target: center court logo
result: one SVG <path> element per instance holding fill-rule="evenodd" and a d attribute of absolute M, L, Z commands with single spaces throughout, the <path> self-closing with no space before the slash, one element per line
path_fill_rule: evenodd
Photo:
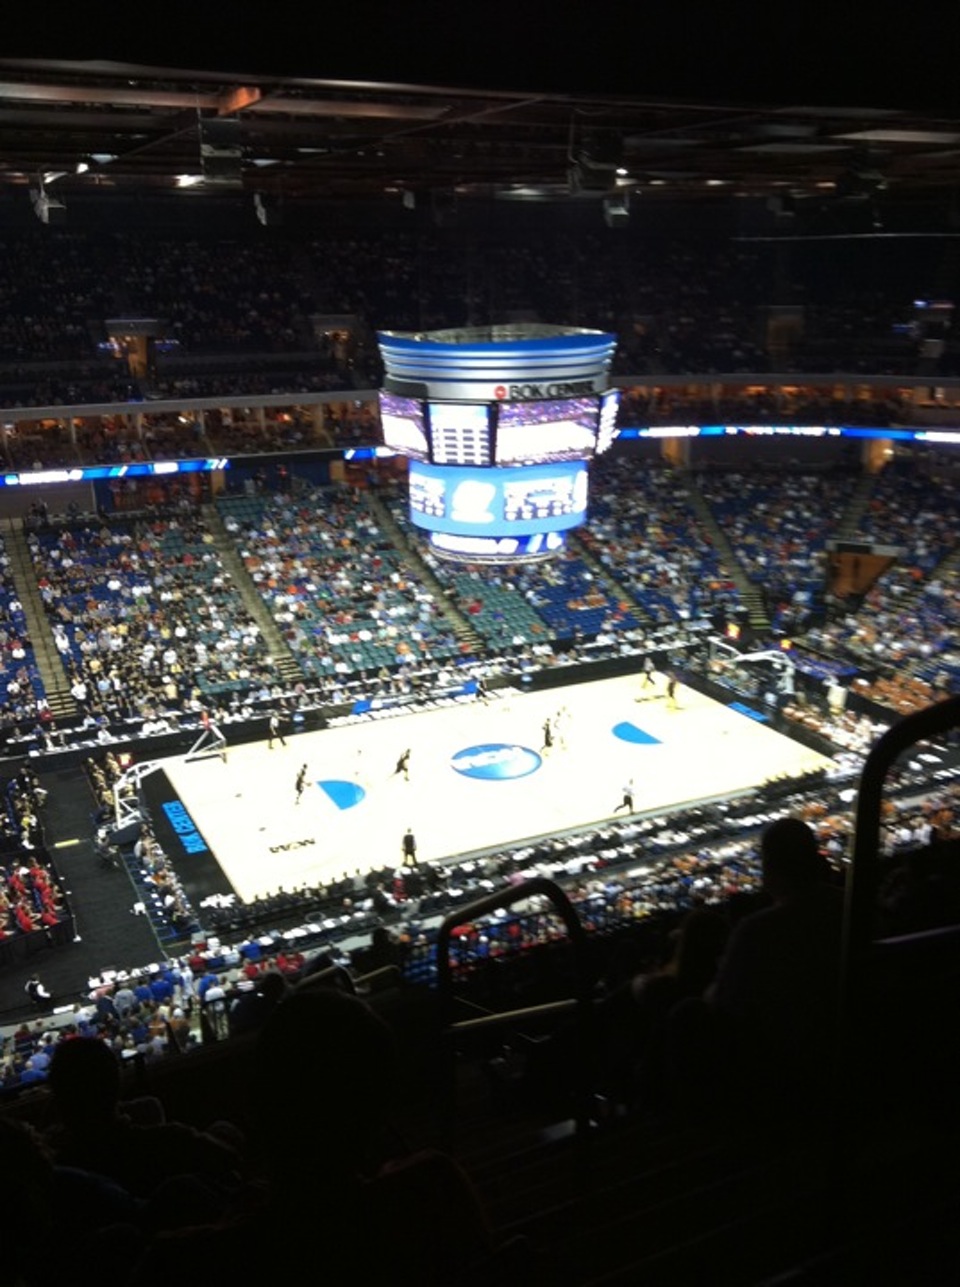
<path fill-rule="evenodd" d="M 542 764 L 541 756 L 532 749 L 514 744 L 493 743 L 468 747 L 456 753 L 451 760 L 451 767 L 464 776 L 485 780 L 506 780 L 524 777 L 536 771 Z"/>

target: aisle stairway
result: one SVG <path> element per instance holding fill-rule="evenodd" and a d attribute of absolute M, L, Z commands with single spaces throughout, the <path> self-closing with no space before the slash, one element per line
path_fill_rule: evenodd
<path fill-rule="evenodd" d="M 224 567 L 231 577 L 234 586 L 241 596 L 245 606 L 260 629 L 271 655 L 282 685 L 289 688 L 303 682 L 304 676 L 270 611 L 251 579 L 234 541 L 226 529 L 216 505 L 206 504 L 202 510 L 204 522 L 213 539 L 215 547 Z"/>
<path fill-rule="evenodd" d="M 55 645 L 49 622 L 37 584 L 36 573 L 24 534 L 21 518 L 7 518 L 2 521 L 3 540 L 10 562 L 10 572 L 24 612 L 36 663 L 54 719 L 60 721 L 74 717 L 78 712 L 58 650 Z"/>
<path fill-rule="evenodd" d="M 687 478 L 687 487 L 689 503 L 704 527 L 719 556 L 722 567 L 734 583 L 742 602 L 747 609 L 749 622 L 754 630 L 765 633 L 770 630 L 771 622 L 764 605 L 762 594 L 756 585 L 747 575 L 726 535 L 715 518 L 710 507 L 691 476 Z"/>
<path fill-rule="evenodd" d="M 372 490 L 368 490 L 363 493 L 367 505 L 379 525 L 413 571 L 420 582 L 430 591 L 439 609 L 448 622 L 457 640 L 477 652 L 483 651 L 483 642 L 468 620 L 450 601 L 449 591 L 442 585 L 414 545 L 395 521 L 388 508 Z"/>
<path fill-rule="evenodd" d="M 960 574 L 960 545 L 957 545 L 931 570 L 923 581 L 915 584 L 911 590 L 897 600 L 898 611 L 903 613 L 912 611 L 916 608 L 924 594 L 927 586 L 936 581 L 950 583 Z M 897 668 L 901 674 L 922 679 L 926 682 L 930 682 L 938 669 L 935 658 L 913 657 L 899 663 Z"/>
<path fill-rule="evenodd" d="M 880 475 L 864 473 L 861 478 L 834 533 L 836 540 L 849 540 L 856 537 L 860 520 L 867 509 Z"/>
<path fill-rule="evenodd" d="M 631 610 L 644 621 L 654 623 L 654 619 L 646 607 L 633 595 L 629 589 L 614 578 L 580 538 L 575 534 L 570 534 L 567 539 L 568 549 L 583 563 L 587 566 L 608 595 L 615 601 L 629 604 Z"/>

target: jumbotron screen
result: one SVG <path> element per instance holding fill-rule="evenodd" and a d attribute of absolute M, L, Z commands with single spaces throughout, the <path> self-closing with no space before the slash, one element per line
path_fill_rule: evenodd
<path fill-rule="evenodd" d="M 415 399 L 380 391 L 379 399 L 384 445 L 414 460 L 429 462 L 429 448 L 422 402 Z"/>
<path fill-rule="evenodd" d="M 563 462 L 556 464 L 492 469 L 464 467 L 437 468 L 412 462 L 408 473 L 410 520 L 416 525 L 429 531 L 464 536 L 493 537 L 562 531 L 578 526 L 586 519 L 588 486 L 587 467 L 581 462 Z"/>
<path fill-rule="evenodd" d="M 446 403 L 428 403 L 427 410 L 429 423 L 433 463 L 440 465 L 487 465 L 491 464 L 490 431 L 490 404 Z"/>
<path fill-rule="evenodd" d="M 592 457 L 596 450 L 600 404 L 598 398 L 588 396 L 570 399 L 506 403 L 499 404 L 497 417 L 495 463 L 504 466 L 569 461 Z"/>
<path fill-rule="evenodd" d="M 487 466 L 527 466 L 589 459 L 608 448 L 616 435 L 617 390 L 610 390 L 603 394 L 561 399 L 492 403 L 430 402 L 384 391 L 379 394 L 384 446 L 414 460 L 438 465 Z"/>
<path fill-rule="evenodd" d="M 599 456 L 610 448 L 618 434 L 616 422 L 620 395 L 619 390 L 612 389 L 602 394 L 600 402 L 600 412 L 596 451 Z"/>

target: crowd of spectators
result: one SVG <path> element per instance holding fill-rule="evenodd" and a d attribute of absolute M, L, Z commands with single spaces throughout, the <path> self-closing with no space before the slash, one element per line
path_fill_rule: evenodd
<path fill-rule="evenodd" d="M 212 939 L 183 957 L 90 980 L 83 1001 L 57 1022 L 22 1023 L 4 1042 L 2 1087 L 12 1093 L 46 1082 L 49 1095 L 31 1096 L 43 1112 L 42 1136 L 6 1121 L 0 1124 L 4 1155 L 18 1177 L 6 1210 L 22 1232 L 43 1228 L 40 1206 L 68 1221 L 29 1282 L 55 1282 L 78 1249 L 80 1228 L 100 1239 L 109 1228 L 111 1254 L 136 1286 L 165 1282 L 185 1258 L 197 1273 L 293 1270 L 315 1246 L 319 1227 L 326 1247 L 354 1251 L 372 1226 L 389 1245 L 362 1256 L 365 1270 L 415 1283 L 448 1282 L 452 1263 L 472 1281 L 527 1282 L 528 1259 L 513 1241 L 499 1260 L 499 1237 L 464 1172 L 445 1153 L 412 1153 L 388 1119 L 403 1105 L 433 1046 L 433 1027 L 422 1010 L 365 1002 L 311 975 L 311 961 L 265 940 L 226 947 Z M 673 1110 L 688 1122 L 691 1100 L 742 1124 L 743 1105 L 729 1098 L 753 1074 L 750 1110 L 759 1131 L 821 1116 L 832 1063 L 840 975 L 842 904 L 836 882 L 844 825 L 829 800 L 804 806 L 760 808 L 746 850 L 738 840 L 714 841 L 712 857 L 691 847 L 647 868 L 644 894 L 614 881 L 600 851 L 572 877 L 580 917 L 595 945 L 589 1048 L 576 1055 L 582 1032 L 568 1026 L 488 1063 L 490 1081 L 509 1055 L 522 1065 L 524 1095 L 539 1115 L 568 1112 L 580 1077 L 623 1117 L 639 1107 L 646 1132 Z M 476 1004 L 529 1000 L 565 983 L 562 935 L 543 908 L 531 905 L 483 924 L 464 924 L 456 933 L 457 990 Z M 925 846 L 957 827 L 957 797 L 946 792 L 922 805 L 905 801 L 888 815 L 878 914 L 888 933 L 925 929 L 956 909 L 956 879 L 948 886 L 948 909 L 930 899 L 942 873 Z M 196 1078 L 187 1120 L 123 1075 L 123 1064 L 147 1065 L 231 1034 L 253 1038 L 218 1050 L 212 1093 Z M 408 955 L 407 944 L 386 934 L 363 955 L 391 966 Z M 627 940 L 607 934 L 604 910 L 614 900 L 637 931 Z M 7 1264 L 21 1265 L 26 1253 L 13 1239 Z M 705 1128 L 698 1122 L 696 1144 L 702 1155 Z M 280 1215 L 292 1226 L 277 1239 Z"/>
<path fill-rule="evenodd" d="M 161 944 L 178 941 L 200 928 L 180 877 L 157 839 L 150 818 L 141 816 L 138 789 L 114 753 L 108 750 L 98 755 L 88 756 L 84 762 L 85 777 L 97 805 L 90 815 L 95 826 L 94 845 L 101 864 L 106 867 L 126 867 L 137 897 L 131 912 L 148 917 Z M 138 836 L 121 846 L 115 839 L 115 827 L 122 810 L 128 810 L 123 816 L 140 819 Z"/>
<path fill-rule="evenodd" d="M 761 593 L 767 604 L 775 633 L 781 630 L 787 615 L 791 633 L 801 633 L 821 606 L 827 573 L 826 540 L 834 536 L 855 492 L 859 476 L 846 472 L 805 473 L 782 470 L 735 472 L 717 470 L 699 475 L 696 484 L 748 576 Z"/>
<path fill-rule="evenodd" d="M 730 571 L 722 565 L 690 497 L 699 489 L 730 539 L 741 568 L 758 585 L 777 629 L 821 654 L 845 657 L 871 673 L 905 665 L 928 692 L 949 691 L 955 675 L 955 574 L 944 560 L 956 544 L 955 479 L 929 471 L 926 460 L 877 483 L 859 534 L 881 542 L 903 541 L 905 554 L 859 599 L 827 599 L 831 620 L 822 622 L 817 598 L 827 588 L 822 545 L 843 516 L 856 483 L 855 474 L 801 468 L 679 473 L 623 452 L 595 462 L 591 520 L 574 542 L 563 558 L 503 569 L 442 563 L 420 546 L 434 589 L 422 579 L 422 565 L 382 527 L 364 492 L 347 486 L 311 489 L 281 468 L 269 488 L 262 470 L 251 492 L 219 501 L 227 532 L 302 671 L 300 685 L 279 689 L 264 642 L 201 517 L 200 498 L 181 493 L 173 508 L 144 515 L 80 516 L 75 505 L 53 525 L 42 501 L 42 521 L 28 523 L 27 539 L 53 639 L 83 719 L 94 737 L 109 723 L 158 731 L 211 706 L 223 716 L 289 699 L 337 704 L 346 680 L 372 677 L 410 695 L 420 683 L 405 681 L 421 668 L 491 661 L 496 669 L 527 649 L 548 665 L 565 653 L 640 644 L 648 631 L 709 625 L 720 630 L 745 616 Z M 7 571 L 2 639 L 6 653 L 4 723 L 49 732 L 49 713 L 14 586 Z M 406 517 L 403 492 L 379 490 L 394 520 L 416 550 L 418 543 Z"/>
<path fill-rule="evenodd" d="M 441 606 L 381 529 L 368 506 L 348 488 L 292 496 L 280 493 L 269 499 L 257 497 L 226 498 L 218 503 L 252 580 L 284 634 L 286 642 L 310 679 L 410 665 L 429 659 L 441 661 L 461 655 L 461 647 Z"/>
<path fill-rule="evenodd" d="M 782 280 L 774 255 L 761 245 L 701 240 L 625 238 L 612 247 L 598 234 L 539 233 L 535 239 L 497 229 L 463 239 L 441 229 L 276 238 L 164 234 L 148 238 L 132 230 L 104 235 L 63 230 L 6 234 L 0 296 L 4 305 L 0 358 L 11 364 L 11 376 L 0 380 L 8 405 L 46 405 L 158 396 L 376 387 L 381 379 L 373 333 L 378 329 L 414 330 L 483 325 L 511 316 L 610 329 L 618 334 L 617 373 L 629 375 L 783 371 L 922 372 L 922 345 L 911 330 L 910 272 L 901 272 L 885 295 L 856 275 L 819 271 L 816 263 L 799 264 L 790 290 L 798 324 L 768 336 L 768 305 L 781 302 Z M 97 346 L 106 343 L 105 320 L 124 316 L 155 317 L 174 356 L 150 376 L 111 375 Z M 818 420 L 826 413 L 887 418 L 897 410 L 888 402 L 837 407 L 818 398 L 793 405 L 792 418 Z M 766 417 L 752 401 L 710 405 L 710 418 Z M 308 353 L 316 358 L 295 370 L 270 371 L 269 356 L 289 358 Z M 33 372 L 24 363 L 76 360 L 78 371 Z M 221 354 L 227 367 L 198 370 L 181 363 L 204 354 Z M 254 354 L 261 369 L 233 373 L 237 352 Z M 340 329 L 313 325 L 313 318 L 349 319 Z M 956 362 L 949 336 L 941 363 Z M 675 405 L 669 413 L 689 415 L 692 408 Z"/>
<path fill-rule="evenodd" d="M 29 533 L 28 542 L 39 588 L 55 644 L 71 684 L 71 692 L 82 714 L 90 720 L 155 722 L 166 708 L 196 712 L 213 699 L 271 686 L 273 675 L 263 638 L 226 571 L 197 510 L 187 506 L 174 516 L 144 520 L 87 518 Z"/>
<path fill-rule="evenodd" d="M 272 1008 L 259 1039 L 235 1068 L 253 1086 L 271 1086 L 279 1074 L 278 1061 L 291 1058 L 283 1095 L 232 1096 L 219 1094 L 219 1118 L 196 1127 L 168 1112 L 160 1097 L 130 1094 L 122 1066 L 124 1056 L 150 1049 L 182 1019 L 159 1019 L 149 1000 L 133 1006 L 124 1020 L 106 1012 L 103 1037 L 89 1034 L 95 1017 L 82 1012 L 64 1040 L 27 1029 L 18 1034 L 24 1075 L 45 1074 L 51 1113 L 41 1132 L 6 1120 L 0 1126 L 4 1155 L 17 1173 L 16 1201 L 6 1202 L 7 1219 L 32 1240 L 56 1224 L 59 1234 L 24 1273 L 25 1251 L 7 1255 L 18 1280 L 45 1287 L 59 1278 L 78 1247 L 110 1237 L 111 1276 L 139 1287 L 167 1280 L 184 1255 L 197 1274 L 292 1272 L 315 1252 L 318 1231 L 331 1254 L 349 1256 L 373 1228 L 378 1236 L 363 1253 L 364 1270 L 402 1282 L 441 1284 L 455 1255 L 467 1272 L 496 1270 L 497 1240 L 473 1187 L 453 1158 L 435 1149 L 413 1152 L 401 1141 L 392 1119 L 397 1082 L 411 1074 L 392 1026 L 355 997 L 327 989 L 298 992 Z M 497 1279 L 516 1284 L 512 1254 Z M 291 1190 L 288 1179 L 305 1155 L 311 1160 Z"/>
<path fill-rule="evenodd" d="M 174 1053 L 184 1053 L 244 1029 L 244 1012 L 256 1006 L 234 1004 L 274 987 L 266 978 L 274 975 L 289 986 L 299 980 L 307 963 L 304 954 L 266 936 L 235 947 L 221 948 L 217 940 L 203 941 L 186 954 L 152 963 L 139 969 L 110 971 L 89 979 L 81 997 L 57 1020 L 42 1017 L 22 1023 L 2 1041 L 2 1091 L 46 1081 L 52 1055 L 61 1043 L 78 1038 L 98 1039 L 124 1061 L 138 1056 L 149 1062 Z M 229 1005 L 216 1005 L 227 994 L 223 984 L 229 989 Z M 217 1017 L 222 1014 L 228 1017 L 222 1024 Z"/>
<path fill-rule="evenodd" d="M 185 377 L 156 388 L 145 403 L 142 397 L 88 398 L 87 402 L 125 401 L 130 408 L 115 416 L 100 414 L 7 426 L 2 440 L 8 464 L 20 469 L 121 462 L 147 458 L 161 460 L 193 457 L 199 454 L 245 455 L 330 447 L 374 446 L 383 442 L 377 403 L 370 393 L 377 380 L 361 384 L 321 376 L 292 380 L 237 373 Z M 753 386 L 721 397 L 658 386 L 633 386 L 622 390 L 618 420 L 621 429 L 712 424 L 767 425 L 905 425 L 925 423 L 912 407 L 885 396 L 850 401 L 817 394 L 813 389 L 803 398 Z M 363 392 L 363 397 L 321 403 L 316 414 L 297 404 L 298 393 L 332 392 L 338 390 Z M 222 396 L 229 408 L 199 413 L 189 407 L 191 398 Z M 244 394 L 277 395 L 277 404 L 260 412 L 243 408 Z M 184 402 L 183 412 L 150 413 L 150 401 L 155 396 Z M 135 428 L 132 416 L 143 417 L 142 428 Z M 64 399 L 67 405 L 83 403 L 81 398 Z"/>
<path fill-rule="evenodd" d="M 0 954 L 5 962 L 15 958 L 10 949 L 13 943 L 35 935 L 42 936 L 49 945 L 63 942 L 70 922 L 70 911 L 57 873 L 46 850 L 41 819 L 47 792 L 34 772 L 25 766 L 13 777 L 3 783 L 3 797 L 0 812 Z"/>
<path fill-rule="evenodd" d="M 130 232 L 113 240 L 114 267 L 127 307 L 136 315 L 167 320 L 181 348 L 195 352 L 280 352 L 304 348 L 308 330 L 309 297 L 285 244 L 255 239 L 206 240 L 199 238 L 145 237 Z"/>
<path fill-rule="evenodd" d="M 617 419 L 622 427 L 682 425 L 812 425 L 881 427 L 912 422 L 912 410 L 898 398 L 890 395 L 851 399 L 836 396 L 834 390 L 802 386 L 745 387 L 736 393 L 729 383 L 718 393 L 709 388 L 696 396 L 687 389 L 652 384 L 623 388 Z"/>
<path fill-rule="evenodd" d="M 865 664 L 883 663 L 890 666 L 903 667 L 919 662 L 932 669 L 934 678 L 941 674 L 937 663 L 941 653 L 945 654 L 945 663 L 949 668 L 953 651 L 953 640 L 950 626 L 952 597 L 949 593 L 928 595 L 926 584 L 908 569 L 888 571 L 869 590 L 861 603 L 840 611 L 830 622 L 809 632 L 808 641 L 819 647 L 843 651 Z M 950 584 L 948 573 L 944 583 Z"/>
<path fill-rule="evenodd" d="M 691 502 L 697 487 L 726 531 L 741 567 L 761 590 L 777 629 L 819 653 L 848 658 L 871 673 L 907 663 L 930 692 L 950 690 L 954 674 L 955 573 L 938 565 L 955 544 L 955 481 L 923 472 L 897 501 L 895 485 L 880 480 L 865 525 L 876 540 L 905 539 L 907 557 L 890 568 L 860 600 L 835 603 L 828 623 L 813 615 L 827 582 L 821 547 L 848 507 L 855 475 L 804 470 L 707 471 L 695 477 L 617 452 L 595 463 L 592 520 L 578 534 L 591 559 L 584 561 L 575 540 L 563 558 L 509 568 L 446 564 L 422 549 L 435 589 L 422 580 L 417 561 L 382 528 L 364 492 L 345 486 L 311 489 L 281 469 L 270 488 L 264 472 L 250 493 L 219 500 L 226 530 L 302 671 L 299 684 L 279 688 L 264 641 L 217 551 L 196 499 L 184 493 L 169 509 L 138 516 L 64 516 L 32 523 L 26 536 L 52 636 L 86 727 L 95 738 L 106 724 L 159 731 L 211 708 L 224 718 L 281 701 L 338 703 L 354 676 L 410 696 L 420 687 L 419 670 L 476 663 L 503 667 L 531 649 L 537 664 L 555 664 L 561 655 L 643 644 L 645 632 L 708 625 L 720 630 L 745 616 L 737 591 Z M 13 585 L 7 578 L 4 642 L 7 653 L 5 724 L 49 730 L 50 717 Z M 379 491 L 406 538 L 415 545 L 401 491 Z"/>
<path fill-rule="evenodd" d="M 70 358 L 89 359 L 94 351 L 95 327 L 113 312 L 110 275 L 96 256 L 89 253 L 88 239 L 81 234 L 68 232 L 51 240 L 39 231 L 6 235 L 0 249 L 0 360 L 29 361 Z"/>
<path fill-rule="evenodd" d="M 614 577 L 643 608 L 648 617 L 656 623 L 691 622 L 706 618 L 714 619 L 720 628 L 739 614 L 740 595 L 691 502 L 688 483 L 682 474 L 665 468 L 650 468 L 624 455 L 599 461 L 594 470 L 594 497 L 589 525 L 582 530 L 581 539 L 608 573 Z"/>
<path fill-rule="evenodd" d="M 14 722 L 30 719 L 42 707 L 44 691 L 34 657 L 22 604 L 19 598 L 11 571 L 11 560 L 0 537 L 0 719 Z"/>
<path fill-rule="evenodd" d="M 450 565 L 425 548 L 420 553 L 451 600 L 492 653 L 524 646 L 565 648 L 591 640 L 616 647 L 617 642 L 642 641 L 646 631 L 659 626 L 697 622 L 711 609 L 736 605 L 733 584 L 719 574 L 716 583 L 704 574 L 705 564 L 697 563 L 702 580 L 684 574 L 695 560 L 683 539 L 669 547 L 675 566 L 668 573 L 666 552 L 633 578 L 618 573 L 635 559 L 636 566 L 646 562 L 638 550 L 641 540 L 637 524 L 628 517 L 619 528 L 609 517 L 616 505 L 636 506 L 634 515 L 644 508 L 643 502 L 631 499 L 650 475 L 638 469 L 634 477 L 624 461 L 619 475 L 615 466 L 596 465 L 590 524 L 576 534 L 601 567 L 599 574 L 573 543 L 561 556 L 544 563 L 486 566 L 466 562 Z M 410 523 L 402 490 L 387 497 L 393 519 L 409 538 L 416 530 Z M 686 591 L 662 601 L 652 587 L 669 582 L 672 587 L 681 583 Z M 650 517 L 651 526 L 658 522 L 655 511 Z M 617 592 L 621 585 L 629 597 Z M 612 582 L 604 577 L 613 571 Z"/>
<path fill-rule="evenodd" d="M 829 620 L 808 631 L 806 642 L 818 649 L 848 655 L 869 668 L 883 667 L 880 682 L 866 693 L 902 712 L 922 705 L 954 689 L 958 670 L 954 623 L 956 619 L 956 569 L 952 560 L 960 537 L 957 516 L 957 482 L 952 472 L 935 473 L 927 467 L 928 461 L 892 461 L 879 477 L 857 531 L 858 538 L 897 549 L 897 558 L 860 597 L 839 606 Z"/>
<path fill-rule="evenodd" d="M 162 369 L 149 383 L 149 398 L 159 400 L 170 400 L 219 397 L 234 399 L 239 396 L 275 394 L 286 399 L 291 395 L 353 389 L 357 387 L 371 388 L 374 382 L 359 384 L 343 369 L 320 358 L 311 366 L 304 359 L 293 368 L 253 361 L 236 370 L 229 370 L 229 360 L 218 363 L 213 370 L 182 367 L 178 373 L 172 364 Z"/>
<path fill-rule="evenodd" d="M 314 417 L 299 409 L 289 411 L 268 411 L 264 414 L 236 412 L 225 410 L 206 413 L 204 417 L 204 441 L 215 455 L 241 455 L 309 449 L 333 445 L 333 438 L 327 432 L 320 416 L 320 424 L 315 423 Z"/>
<path fill-rule="evenodd" d="M 918 579 L 926 576 L 956 544 L 960 533 L 960 478 L 949 465 L 936 472 L 927 461 L 910 456 L 891 460 L 882 471 L 873 490 L 868 507 L 859 520 L 856 536 L 876 544 L 903 547 L 907 565 L 913 568 Z"/>

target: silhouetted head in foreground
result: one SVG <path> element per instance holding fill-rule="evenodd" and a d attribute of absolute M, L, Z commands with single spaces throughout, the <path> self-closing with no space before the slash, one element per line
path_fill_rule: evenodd
<path fill-rule="evenodd" d="M 49 1069 L 48 1085 L 53 1094 L 59 1114 L 65 1123 L 88 1124 L 92 1121 L 113 1117 L 118 1103 L 120 1090 L 120 1065 L 112 1049 L 98 1038 L 78 1038 L 57 1044 Z"/>
<path fill-rule="evenodd" d="M 362 1172 L 371 1161 L 375 1138 L 381 1132 L 395 1082 L 396 1052 L 392 1031 L 362 1000 L 332 988 L 319 988 L 295 993 L 276 1007 L 262 1030 L 257 1050 L 258 1110 L 263 1144 L 271 1169 L 293 1165 L 307 1157 L 355 1173 Z"/>
<path fill-rule="evenodd" d="M 796 818 L 783 818 L 770 825 L 762 836 L 761 849 L 764 891 L 776 902 L 786 902 L 806 896 L 824 883 L 829 868 L 820 854 L 816 835 L 806 823 Z"/>

